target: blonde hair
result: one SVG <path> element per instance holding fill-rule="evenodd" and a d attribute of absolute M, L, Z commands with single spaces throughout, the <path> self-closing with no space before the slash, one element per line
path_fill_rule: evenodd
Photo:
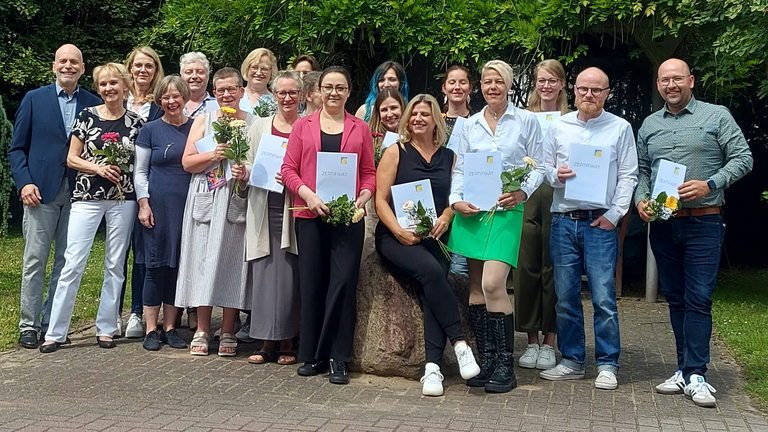
<path fill-rule="evenodd" d="M 155 64 L 155 72 L 148 89 L 147 96 L 147 101 L 153 101 L 157 85 L 164 77 L 164 70 L 159 57 L 156 51 L 150 47 L 146 46 L 141 46 L 134 49 L 129 55 L 125 63 L 126 68 L 130 73 L 132 64 L 137 54 L 140 53 L 150 57 Z"/>
<path fill-rule="evenodd" d="M 497 72 L 501 77 L 505 84 L 508 90 L 512 88 L 514 76 L 512 67 L 507 63 L 501 60 L 491 60 L 486 63 L 483 67 L 481 73 L 481 82 L 487 70 L 493 70 Z"/>
<path fill-rule="evenodd" d="M 403 142 L 410 142 L 413 137 L 409 128 L 411 115 L 415 106 L 422 103 L 426 103 L 430 105 L 431 110 L 431 114 L 436 124 L 432 143 L 436 146 L 440 146 L 444 144 L 447 138 L 446 124 L 437 101 L 434 97 L 428 94 L 419 94 L 410 101 L 404 111 L 398 130 L 398 134 L 402 137 L 400 141 L 401 148 Z"/>
<path fill-rule="evenodd" d="M 248 71 L 252 63 L 259 62 L 262 57 L 267 56 L 271 63 L 271 76 L 270 83 L 275 78 L 278 73 L 277 62 L 276 58 L 272 51 L 266 48 L 256 48 L 249 53 L 241 64 L 240 72 L 243 78 L 247 80 Z"/>
<path fill-rule="evenodd" d="M 123 83 L 126 90 L 123 96 L 125 100 L 128 96 L 128 92 L 131 88 L 133 79 L 131 74 L 128 71 L 124 65 L 117 63 L 112 62 L 95 67 L 93 71 L 93 84 L 97 94 L 99 89 L 98 82 L 99 78 L 102 73 L 107 73 L 120 79 Z"/>
<path fill-rule="evenodd" d="M 558 95 L 557 102 L 558 109 L 563 115 L 569 112 L 567 97 L 565 89 L 565 70 L 563 66 L 558 60 L 552 59 L 548 59 L 542 61 L 535 66 L 533 73 L 533 78 L 534 86 L 529 95 L 528 102 L 528 110 L 532 112 L 541 112 L 541 97 L 536 89 L 536 81 L 538 78 L 539 71 L 543 70 L 551 74 L 563 83 Z"/>

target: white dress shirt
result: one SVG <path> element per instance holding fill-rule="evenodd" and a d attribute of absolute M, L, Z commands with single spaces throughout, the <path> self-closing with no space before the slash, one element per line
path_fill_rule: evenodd
<path fill-rule="evenodd" d="M 527 194 L 526 199 L 531 196 L 544 179 L 542 135 L 541 128 L 537 119 L 534 115 L 509 104 L 506 110 L 499 119 L 494 133 L 490 128 L 484 116 L 484 109 L 467 119 L 462 130 L 453 174 L 449 201 L 451 205 L 463 200 L 463 181 L 464 153 L 492 152 L 499 151 L 503 154 L 502 170 L 507 170 L 524 165 L 523 158 L 527 156 L 534 160 L 537 166 L 529 175 L 528 179 L 521 185 L 521 190 Z"/>
<path fill-rule="evenodd" d="M 628 211 L 634 189 L 638 180 L 638 162 L 634 134 L 630 125 L 626 120 L 603 110 L 599 117 L 583 122 L 577 118 L 578 111 L 569 113 L 554 121 L 544 140 L 544 162 L 547 180 L 554 189 L 553 203 L 551 209 L 552 213 L 565 213 L 577 210 L 589 210 L 606 209 L 605 217 L 615 226 Z M 597 204 L 565 199 L 565 184 L 560 182 L 557 177 L 558 168 L 568 162 L 570 145 L 574 143 L 599 146 L 610 146 L 611 154 L 606 195 L 603 204 Z"/>

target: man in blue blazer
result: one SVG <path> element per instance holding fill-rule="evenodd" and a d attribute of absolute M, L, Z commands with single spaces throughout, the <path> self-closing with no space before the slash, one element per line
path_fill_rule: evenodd
<path fill-rule="evenodd" d="M 26 348 L 35 348 L 46 331 L 52 303 L 60 272 L 64 265 L 70 204 L 70 195 L 74 182 L 74 173 L 69 173 L 66 164 L 70 133 L 76 116 L 84 108 L 100 104 L 101 99 L 78 86 L 78 81 L 85 70 L 81 52 L 75 45 L 67 44 L 57 49 L 52 66 L 56 78 L 55 82 L 28 92 L 23 99 L 17 112 L 9 155 L 11 171 L 24 206 L 23 231 L 25 243 L 21 285 L 20 332 L 19 343 Z M 43 296 L 48 256 L 53 242 L 55 242 L 54 261 L 49 283 L 49 290 L 43 304 Z"/>

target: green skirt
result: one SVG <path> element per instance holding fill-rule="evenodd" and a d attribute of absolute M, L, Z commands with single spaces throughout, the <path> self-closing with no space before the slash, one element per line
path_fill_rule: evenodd
<path fill-rule="evenodd" d="M 447 246 L 449 250 L 470 259 L 474 259 L 483 261 L 490 260 L 502 261 L 513 267 L 517 266 L 523 220 L 523 203 L 511 210 L 503 211 L 497 211 L 487 224 L 485 219 L 480 220 L 487 212 L 483 212 L 466 218 L 458 214 L 454 218 L 449 240 Z"/>

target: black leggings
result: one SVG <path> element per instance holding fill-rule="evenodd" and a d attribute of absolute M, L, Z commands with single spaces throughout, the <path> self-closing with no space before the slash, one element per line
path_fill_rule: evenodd
<path fill-rule="evenodd" d="M 365 232 L 365 225 L 363 221 L 346 226 L 333 226 L 323 222 L 319 217 L 311 219 L 296 218 L 296 229 L 298 246 L 299 280 L 301 299 L 301 333 L 298 356 L 304 362 L 331 359 L 347 362 L 352 361 L 352 350 L 356 317 L 356 290 Z"/>
<path fill-rule="evenodd" d="M 176 284 L 179 269 L 165 266 L 154 268 L 147 268 L 143 286 L 143 302 L 144 306 L 159 306 L 163 304 L 174 306 L 175 302 Z"/>
<path fill-rule="evenodd" d="M 377 251 L 383 260 L 399 275 L 417 284 L 424 317 L 424 335 L 427 361 L 440 365 L 446 345 L 446 337 L 453 343 L 465 339 L 460 321 L 458 301 L 446 279 L 450 263 L 445 259 L 436 240 L 424 239 L 416 245 L 408 246 L 401 244 L 394 235 L 383 226 L 378 226 L 376 232 L 375 242 Z"/>

